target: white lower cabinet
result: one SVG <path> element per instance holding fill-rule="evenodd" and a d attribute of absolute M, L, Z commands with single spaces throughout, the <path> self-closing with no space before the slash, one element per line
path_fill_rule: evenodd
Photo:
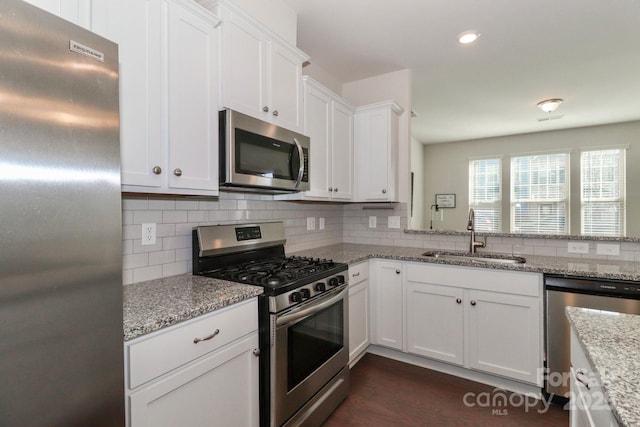
<path fill-rule="evenodd" d="M 607 401 L 599 380 L 588 360 L 581 346 L 574 330 L 572 328 L 571 337 L 570 404 L 570 427 L 617 427 L 618 424 Z"/>
<path fill-rule="evenodd" d="M 259 425 L 259 379 L 257 300 L 253 299 L 125 343 L 128 426 L 133 427 L 215 426 L 228 427 Z"/>
<path fill-rule="evenodd" d="M 470 368 L 541 386 L 542 382 L 542 322 L 540 298 L 495 292 L 468 290 L 466 299 L 469 303 L 465 307 L 468 317 L 466 332 L 468 347 L 468 364 Z M 514 287 L 519 286 L 519 281 L 513 281 Z"/>
<path fill-rule="evenodd" d="M 372 299 L 372 343 L 454 365 L 542 387 L 543 348 L 542 331 L 542 278 L 540 274 L 422 263 L 381 261 L 375 259 L 372 270 L 375 274 L 371 279 Z"/>
<path fill-rule="evenodd" d="M 375 344 L 398 350 L 403 350 L 403 301 L 402 268 L 402 262 L 377 260 L 372 262 L 375 280 L 372 286 L 372 294 L 371 309 L 373 314 L 372 319 L 372 331 L 371 342 Z"/>
<path fill-rule="evenodd" d="M 407 287 L 407 343 L 409 352 L 418 355 L 432 358 L 462 366 L 464 361 L 464 309 L 462 302 L 464 291 L 461 289 L 424 283 L 408 282 Z"/>
<path fill-rule="evenodd" d="M 369 262 L 367 261 L 355 265 L 349 266 L 349 364 L 351 368 L 364 353 L 369 345 L 369 326 L 370 322 L 369 311 L 370 296 L 369 283 Z"/>

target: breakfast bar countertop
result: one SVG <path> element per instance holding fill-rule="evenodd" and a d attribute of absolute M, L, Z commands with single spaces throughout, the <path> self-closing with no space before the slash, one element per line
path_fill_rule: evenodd
<path fill-rule="evenodd" d="M 567 307 L 566 311 L 569 321 L 576 332 L 577 337 L 592 368 L 599 378 L 603 389 L 614 416 L 621 426 L 640 426 L 640 365 L 638 361 L 640 357 L 640 315 L 626 314 L 592 310 L 575 307 Z"/>

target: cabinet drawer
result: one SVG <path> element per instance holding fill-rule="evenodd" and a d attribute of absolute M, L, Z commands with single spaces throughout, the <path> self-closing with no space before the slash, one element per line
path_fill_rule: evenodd
<path fill-rule="evenodd" d="M 349 284 L 352 286 L 358 283 L 369 279 L 369 262 L 365 261 L 354 265 L 349 265 Z"/>
<path fill-rule="evenodd" d="M 140 339 L 126 345 L 126 355 L 128 359 L 128 387 L 132 389 L 185 364 L 205 354 L 223 346 L 258 329 L 258 319 L 257 298 L 199 317 L 182 325 L 178 325 Z M 195 343 L 195 338 L 202 339 L 208 337 L 215 333 L 213 338 Z"/>
<path fill-rule="evenodd" d="M 429 264 L 423 263 L 407 263 L 406 274 L 407 280 L 411 282 L 436 284 L 463 287 L 470 289 L 498 292 L 537 297 L 541 295 L 542 287 L 542 275 L 535 273 L 519 272 L 469 267 Z"/>

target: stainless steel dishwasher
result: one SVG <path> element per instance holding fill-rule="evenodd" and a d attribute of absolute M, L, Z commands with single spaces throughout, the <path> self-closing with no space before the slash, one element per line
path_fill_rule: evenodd
<path fill-rule="evenodd" d="M 545 386 L 544 391 L 552 396 L 558 402 L 557 397 L 569 397 L 570 345 L 570 326 L 564 310 L 568 306 L 632 314 L 640 314 L 640 282 L 622 281 L 617 281 L 605 279 L 590 279 L 562 276 L 545 275 L 545 342 L 546 364 Z"/>

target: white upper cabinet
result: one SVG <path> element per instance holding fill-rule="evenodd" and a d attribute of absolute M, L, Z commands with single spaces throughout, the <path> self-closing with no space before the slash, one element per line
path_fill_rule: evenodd
<path fill-rule="evenodd" d="M 202 190 L 213 193 L 218 191 L 218 122 L 217 107 L 218 43 L 216 25 L 211 16 L 203 10 L 197 13 L 176 2 L 169 2 L 168 7 L 168 18 L 166 60 L 164 65 L 168 71 L 166 81 L 163 85 L 166 89 L 166 109 L 165 113 L 167 127 L 165 135 L 168 148 L 168 185 L 171 189 Z"/>
<path fill-rule="evenodd" d="M 281 40 L 230 2 L 218 1 L 214 10 L 223 21 L 221 35 L 221 45 L 220 108 L 227 107 L 251 116 L 298 132 L 302 132 L 302 64 L 309 58 L 298 49 Z"/>
<path fill-rule="evenodd" d="M 123 191 L 173 194 L 218 195 L 217 107 L 218 40 L 216 27 L 220 22 L 209 12 L 192 2 L 180 0 L 93 0 L 92 30 L 118 43 L 120 47 L 121 158 Z"/>
<path fill-rule="evenodd" d="M 162 149 L 161 108 L 161 75 L 160 70 L 162 65 L 161 48 L 161 3 L 153 0 L 93 0 L 94 15 L 91 30 L 119 44 L 120 80 L 120 124 L 122 181 L 123 185 L 134 185 L 151 192 L 162 189 L 163 180 L 162 172 L 166 172 L 166 154 Z M 161 171 L 155 175 L 154 168 Z"/>
<path fill-rule="evenodd" d="M 90 29 L 91 1 L 75 0 L 25 0 L 25 1 L 51 13 L 61 17 L 73 23 Z"/>
<path fill-rule="evenodd" d="M 352 200 L 353 196 L 353 153 L 354 147 L 353 138 L 354 130 L 353 132 L 354 115 L 352 107 L 342 101 L 334 99 L 332 104 L 331 151 L 330 165 L 333 190 L 331 198 L 335 200 Z"/>
<path fill-rule="evenodd" d="M 308 76 L 303 76 L 304 98 L 304 133 L 311 139 L 310 160 L 310 191 L 285 195 L 275 197 L 279 199 L 314 200 L 333 200 L 348 201 L 353 199 L 353 115 L 354 109 L 341 98 Z"/>
<path fill-rule="evenodd" d="M 390 101 L 381 103 L 358 107 L 355 114 L 355 161 L 354 171 L 355 175 L 356 201 L 398 201 L 398 160 L 399 138 L 399 116 L 404 110 L 394 102 Z"/>

